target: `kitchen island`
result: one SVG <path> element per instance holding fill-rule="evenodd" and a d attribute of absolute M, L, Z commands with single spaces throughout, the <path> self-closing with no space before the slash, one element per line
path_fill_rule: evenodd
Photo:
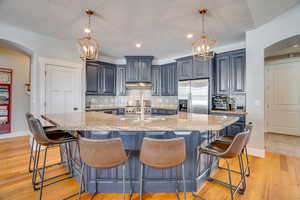
<path fill-rule="evenodd" d="M 237 121 L 239 117 L 232 117 L 208 115 L 204 114 L 180 113 L 176 115 L 145 115 L 142 121 L 140 115 L 134 114 L 122 115 L 118 115 L 95 112 L 78 112 L 80 113 L 56 114 L 52 114 L 43 116 L 44 119 L 57 126 L 58 128 L 80 134 L 86 138 L 100 139 L 118 137 L 122 139 L 125 149 L 130 153 L 129 162 L 127 163 L 126 178 L 126 182 L 132 186 L 133 192 L 138 192 L 139 186 L 139 151 L 144 137 L 164 139 L 178 137 L 184 137 L 186 142 L 187 151 L 187 159 L 185 162 L 185 171 L 187 192 L 195 192 L 199 188 L 207 175 L 208 163 L 208 158 L 205 156 L 201 156 L 200 167 L 197 171 L 197 147 L 203 143 L 206 143 L 214 134 Z M 122 167 L 108 170 L 98 170 L 87 167 L 84 173 L 85 181 L 86 191 L 92 193 L 122 193 Z M 183 191 L 182 178 L 181 172 L 175 168 L 168 170 L 156 170 L 145 166 L 144 175 L 144 192 L 175 192 L 177 187 L 178 191 Z M 79 153 L 73 153 L 73 158 L 79 161 Z M 73 162 L 72 168 L 79 168 L 79 162 Z M 75 143 L 71 148 L 72 152 L 75 152 Z M 62 145 L 62 153 L 66 150 Z M 76 170 L 73 170 L 74 175 L 76 176 Z"/>

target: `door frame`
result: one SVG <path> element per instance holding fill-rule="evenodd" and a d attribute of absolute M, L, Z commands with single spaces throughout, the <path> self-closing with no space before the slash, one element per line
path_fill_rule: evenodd
<path fill-rule="evenodd" d="M 39 59 L 40 71 L 39 69 L 40 78 L 40 82 L 39 80 L 40 86 L 40 113 L 38 114 L 42 115 L 45 114 L 45 102 L 46 96 L 45 98 L 46 84 L 46 73 L 45 75 L 46 69 L 46 65 L 54 65 L 63 67 L 68 68 L 76 69 L 80 71 L 79 72 L 80 85 L 78 89 L 80 94 L 81 94 L 79 110 L 80 112 L 84 111 L 85 99 L 85 94 L 84 90 L 85 82 L 85 76 L 82 75 L 85 74 L 85 64 L 83 63 L 78 63 L 62 60 L 40 57 Z"/>
<path fill-rule="evenodd" d="M 289 58 L 286 58 L 278 60 L 270 61 L 265 61 L 264 68 L 265 72 L 264 74 L 265 78 L 264 95 L 265 103 L 264 101 L 265 109 L 264 115 L 265 121 L 264 119 L 265 128 L 265 132 L 269 132 L 269 128 L 268 124 L 269 119 L 268 118 L 268 103 L 269 101 L 267 93 L 268 93 L 268 84 L 269 68 L 276 65 L 283 64 L 298 62 L 300 63 L 300 57 L 293 57 Z"/>

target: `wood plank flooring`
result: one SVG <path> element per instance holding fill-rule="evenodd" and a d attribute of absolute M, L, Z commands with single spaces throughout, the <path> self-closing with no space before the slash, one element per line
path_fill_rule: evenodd
<path fill-rule="evenodd" d="M 250 157 L 252 168 L 251 166 L 252 173 L 250 178 L 247 178 L 247 192 L 243 195 L 237 195 L 235 199 L 246 200 L 300 200 L 300 159 L 267 152 L 265 159 Z M 17 138 L 0 140 L 0 200 L 33 200 L 38 198 L 39 191 L 33 191 L 31 183 L 31 174 L 28 173 L 28 164 L 29 150 L 28 137 L 19 137 Z M 69 195 L 77 192 L 79 188 L 79 184 L 73 179 L 72 179 L 46 187 L 43 200 L 53 200 L 62 199 Z M 211 183 L 205 183 L 198 193 L 208 200 L 230 200 L 229 191 L 224 187 Z M 176 199 L 176 195 L 171 193 L 162 193 L 158 194 L 144 194 L 142 199 L 151 200 L 167 200 Z M 98 194 L 93 200 L 115 200 L 122 199 L 121 194 Z M 49 152 L 49 161 L 56 162 L 59 158 L 58 149 L 52 148 Z M 63 167 L 57 166 L 47 171 L 46 174 L 51 175 L 65 171 Z M 217 170 L 214 176 L 226 181 L 227 175 L 224 171 Z M 91 198 L 91 194 L 85 194 L 81 196 L 83 200 Z M 133 200 L 139 200 L 138 194 L 134 194 Z M 236 169 L 237 163 L 235 160 L 231 162 Z M 189 193 L 188 199 L 194 199 Z M 234 177 L 235 182 L 238 181 L 238 177 Z"/>

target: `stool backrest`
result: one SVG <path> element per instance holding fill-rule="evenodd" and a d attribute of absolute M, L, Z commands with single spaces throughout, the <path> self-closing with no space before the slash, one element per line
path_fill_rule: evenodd
<path fill-rule="evenodd" d="M 177 166 L 182 163 L 183 163 L 186 158 L 186 147 L 184 138 L 180 137 L 179 138 L 169 139 L 162 139 L 144 138 L 141 149 L 140 157 L 140 161 L 144 164 L 145 164 L 153 168 L 159 169 L 163 169 L 172 168 Z"/>
<path fill-rule="evenodd" d="M 246 128 L 246 130 L 245 131 L 240 133 L 235 136 L 232 142 L 228 148 L 227 148 L 225 152 L 219 154 L 218 156 L 225 158 L 233 158 L 239 155 L 242 151 L 245 146 L 247 139 L 248 139 L 250 130 Z"/>
<path fill-rule="evenodd" d="M 33 135 L 37 143 L 41 145 L 47 145 L 52 143 L 56 143 L 48 139 L 41 123 L 39 119 L 36 119 L 36 118 L 32 116 L 33 117 L 29 118 L 29 126 L 31 126 L 32 132 Z"/>
<path fill-rule="evenodd" d="M 29 129 L 31 133 L 33 132 L 32 129 L 29 119 L 32 117 L 34 117 L 31 113 L 27 112 L 25 115 L 26 121 L 28 125 Z"/>
<path fill-rule="evenodd" d="M 121 138 L 104 139 L 90 139 L 82 137 L 79 137 L 80 154 L 81 160 L 83 160 L 88 166 L 99 169 L 108 169 L 116 167 L 128 160 Z"/>

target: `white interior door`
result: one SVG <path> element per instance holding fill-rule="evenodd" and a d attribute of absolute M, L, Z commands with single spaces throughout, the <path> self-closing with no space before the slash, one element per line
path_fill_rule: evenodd
<path fill-rule="evenodd" d="M 300 61 L 298 62 L 290 62 L 268 65 L 267 68 L 266 100 L 267 112 L 267 127 L 269 132 L 273 132 L 292 135 L 296 135 L 300 136 Z"/>
<path fill-rule="evenodd" d="M 81 82 L 80 69 L 61 66 L 47 64 L 45 68 L 45 80 L 46 86 L 45 93 L 46 91 L 45 98 L 45 114 L 62 113 L 75 112 L 80 111 L 81 105 Z"/>

